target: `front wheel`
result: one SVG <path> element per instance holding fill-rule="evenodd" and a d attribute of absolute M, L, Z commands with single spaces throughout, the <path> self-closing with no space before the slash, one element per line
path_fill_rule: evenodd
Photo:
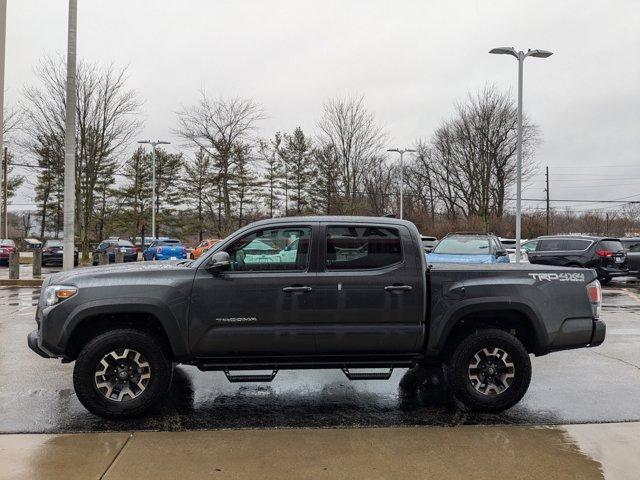
<path fill-rule="evenodd" d="M 495 412 L 508 409 L 520 401 L 528 389 L 531 377 L 531 362 L 525 347 L 516 337 L 504 331 L 495 329 L 481 329 L 465 337 L 453 351 L 446 366 L 446 377 L 454 396 L 464 405 L 473 410 L 488 412 Z"/>
<path fill-rule="evenodd" d="M 74 388 L 78 398 L 85 408 L 95 414 L 105 418 L 114 419 L 141 415 L 157 405 L 165 399 L 171 382 L 173 367 L 172 362 L 167 358 L 159 341 L 151 335 L 134 329 L 117 329 L 100 335 L 90 341 L 81 351 L 75 363 L 73 377 Z"/>

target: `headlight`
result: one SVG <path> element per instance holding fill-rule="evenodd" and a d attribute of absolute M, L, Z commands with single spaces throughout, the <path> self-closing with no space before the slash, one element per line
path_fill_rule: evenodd
<path fill-rule="evenodd" d="M 45 292 L 45 302 L 46 306 L 50 306 L 54 305 L 63 300 L 69 298 L 73 296 L 77 293 L 77 288 L 69 286 L 54 285 L 46 287 Z"/>

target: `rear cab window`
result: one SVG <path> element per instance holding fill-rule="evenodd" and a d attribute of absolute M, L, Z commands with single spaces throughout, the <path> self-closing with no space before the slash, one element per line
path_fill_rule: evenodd
<path fill-rule="evenodd" d="M 325 267 L 327 271 L 377 269 L 401 263 L 403 259 L 400 234 L 397 228 L 362 225 L 347 225 L 333 226 L 329 225 L 327 229 L 326 240 L 326 254 Z"/>

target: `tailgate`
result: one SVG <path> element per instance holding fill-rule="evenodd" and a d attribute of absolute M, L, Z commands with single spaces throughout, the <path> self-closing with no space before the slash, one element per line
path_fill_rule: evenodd
<path fill-rule="evenodd" d="M 175 245 L 177 246 L 164 246 L 163 249 L 163 254 L 166 256 L 174 257 L 178 257 L 182 255 L 184 251 L 184 247 L 180 245 Z"/>
<path fill-rule="evenodd" d="M 600 265 L 604 268 L 624 270 L 627 270 L 626 254 L 622 243 L 616 239 L 603 239 L 598 242 L 595 251 L 600 261 Z"/>

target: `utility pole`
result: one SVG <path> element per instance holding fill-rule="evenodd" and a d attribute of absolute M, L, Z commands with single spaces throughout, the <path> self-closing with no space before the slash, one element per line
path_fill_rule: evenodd
<path fill-rule="evenodd" d="M 549 179 L 549 168 L 550 167 L 546 166 L 546 190 L 545 188 L 546 194 L 546 234 L 549 235 L 550 227 L 550 202 Z"/>
<path fill-rule="evenodd" d="M 5 54 L 6 30 L 7 0 L 0 0 L 0 145 L 4 145 L 4 140 L 3 136 L 4 132 L 4 88 Z M 6 146 L 3 162 L 3 185 L 4 189 L 3 196 L 4 200 L 3 201 L 3 219 L 7 218 L 4 213 L 7 209 L 6 190 L 7 190 L 6 171 Z M 8 228 L 7 227 L 6 220 L 4 220 L 4 238 L 8 238 L 7 235 Z"/>
<path fill-rule="evenodd" d="M 396 152 L 400 154 L 400 168 L 399 191 L 399 215 L 400 219 L 403 219 L 403 200 L 404 178 L 404 169 L 403 156 L 406 151 L 411 153 L 416 152 L 416 150 L 410 149 L 388 149 L 387 152 Z"/>
<path fill-rule="evenodd" d="M 3 181 L 3 190 L 2 194 L 3 198 L 3 207 L 2 214 L 3 224 L 4 230 L 3 228 L 2 234 L 5 239 L 9 238 L 8 233 L 8 167 L 8 149 L 5 145 L 4 150 L 2 171 Z"/>
<path fill-rule="evenodd" d="M 63 254 L 63 270 L 71 270 L 74 266 L 75 212 L 75 189 L 76 185 L 75 178 L 76 136 L 76 52 L 77 30 L 77 0 L 69 0 L 68 25 L 67 79 L 66 90 L 65 150 L 64 185 Z"/>

